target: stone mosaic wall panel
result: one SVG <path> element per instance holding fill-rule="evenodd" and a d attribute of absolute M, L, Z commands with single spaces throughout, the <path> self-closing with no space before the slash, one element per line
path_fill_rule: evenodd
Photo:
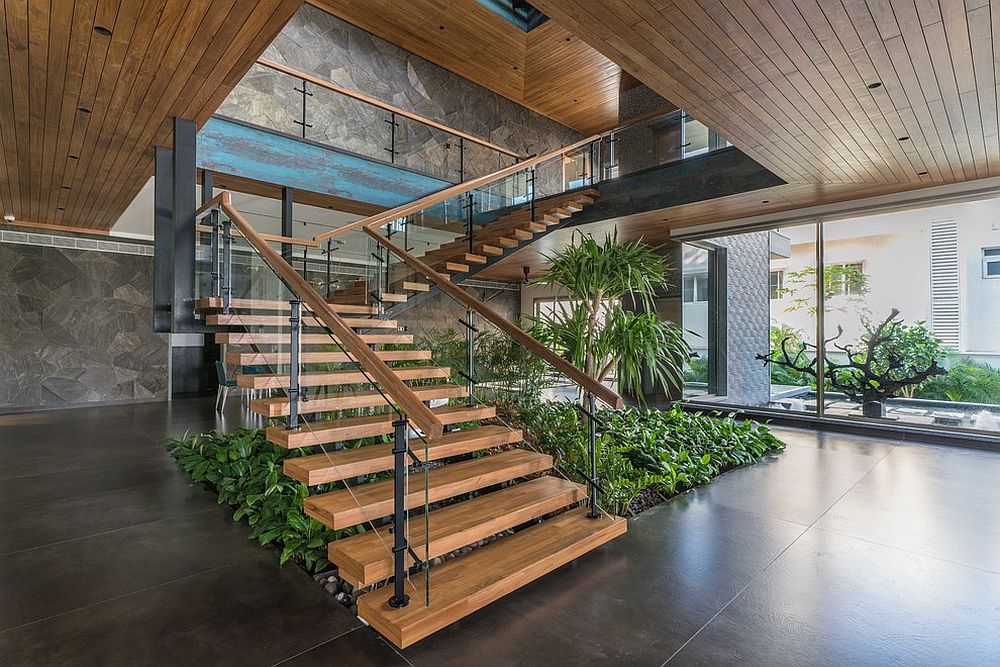
<path fill-rule="evenodd" d="M 266 50 L 263 56 L 445 124 L 523 154 L 541 153 L 568 144 L 582 136 L 574 131 L 306 3 Z M 306 137 L 376 159 L 386 159 L 390 140 L 387 113 L 313 86 L 308 106 Z M 220 107 L 217 113 L 294 134 L 300 134 L 301 93 L 292 90 L 301 83 L 265 68 L 254 67 Z M 402 118 L 397 129 L 397 163 L 438 177 L 457 181 L 459 167 L 458 148 L 453 137 Z M 466 178 L 488 174 L 511 162 L 495 152 L 481 148 L 469 148 L 465 154 Z"/>
<path fill-rule="evenodd" d="M 167 389 L 168 349 L 165 337 L 152 331 L 152 258 L 148 256 L 0 243 L 0 411 L 36 407 L 56 407 L 83 403 L 165 398 Z"/>

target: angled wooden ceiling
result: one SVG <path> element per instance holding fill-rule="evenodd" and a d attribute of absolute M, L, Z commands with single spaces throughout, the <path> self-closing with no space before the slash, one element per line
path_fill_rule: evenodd
<path fill-rule="evenodd" d="M 621 67 L 552 20 L 526 33 L 473 0 L 406 0 L 308 0 L 312 4 L 388 41 L 584 134 L 590 134 L 612 126 L 618 121 L 618 91 Z"/>
<path fill-rule="evenodd" d="M 769 169 L 791 183 L 945 183 L 1000 175 L 1000 146 L 997 97 L 1000 87 L 1000 2 L 993 0 L 531 0 L 534 5 L 636 77 L 719 132 Z"/>
<path fill-rule="evenodd" d="M 297 0 L 4 0 L 0 46 L 0 209 L 22 220 L 108 230 L 153 172 L 153 146 L 170 144 L 171 117 L 178 116 L 204 123 L 302 3 Z"/>

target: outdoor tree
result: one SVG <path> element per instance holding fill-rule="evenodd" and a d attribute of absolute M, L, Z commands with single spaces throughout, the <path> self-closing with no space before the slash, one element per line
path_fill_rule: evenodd
<path fill-rule="evenodd" d="M 620 385 L 640 399 L 644 400 L 642 387 L 644 371 L 655 385 L 668 390 L 683 383 L 683 364 L 692 354 L 680 327 L 657 316 L 653 302 L 657 290 L 666 286 L 667 262 L 648 245 L 640 241 L 620 243 L 616 233 L 607 235 L 602 244 L 589 235 L 575 234 L 572 243 L 556 255 L 546 257 L 550 266 L 535 283 L 554 286 L 567 298 L 560 301 L 551 316 L 531 318 L 533 334 L 594 380 L 602 383 L 617 369 Z M 623 307 L 622 301 L 627 298 L 637 307 L 634 312 Z"/>
<path fill-rule="evenodd" d="M 832 264 L 823 267 L 823 302 L 827 313 L 832 309 L 847 312 L 847 304 L 859 306 L 863 303 L 863 298 L 869 289 L 867 276 L 855 264 Z M 816 300 L 817 274 L 816 267 L 807 267 L 800 270 L 787 273 L 784 280 L 784 285 L 777 291 L 780 297 L 791 296 L 791 302 L 785 309 L 786 313 L 806 309 L 810 316 L 817 315 Z M 832 298 L 844 294 L 848 299 L 833 307 L 830 303 L 836 303 Z"/>
<path fill-rule="evenodd" d="M 865 331 L 857 342 L 845 345 L 839 342 L 844 330 L 839 326 L 837 334 L 825 342 L 823 356 L 825 385 L 862 405 L 862 414 L 867 417 L 883 417 L 885 409 L 885 400 L 946 371 L 937 362 L 946 353 L 942 344 L 920 321 L 910 326 L 904 323 L 897 309 L 893 309 L 889 316 L 880 323 L 864 322 Z M 767 355 L 756 355 L 766 364 L 774 364 L 818 379 L 816 346 L 787 336 Z M 843 359 L 829 357 L 831 351 L 839 352 Z"/>

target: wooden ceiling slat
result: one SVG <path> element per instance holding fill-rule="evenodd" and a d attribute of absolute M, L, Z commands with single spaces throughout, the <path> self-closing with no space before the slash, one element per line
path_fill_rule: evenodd
<path fill-rule="evenodd" d="M 21 113 L 13 113 L 15 155 L 20 201 L 25 203 L 24 213 L 30 214 L 30 150 L 29 146 L 30 128 L 28 87 L 28 44 L 27 7 L 20 3 L 5 3 L 6 25 L 6 34 L 10 67 L 11 109 L 18 109 Z"/>
<path fill-rule="evenodd" d="M 16 135 L 12 114 L 2 113 L 2 109 L 13 109 L 12 83 L 6 24 L 6 8 L 0 15 L 0 21 L 3 25 L 3 29 L 0 33 L 0 148 L 2 148 L 3 180 L 0 184 L 0 205 L 2 215 L 11 214 L 16 210 L 21 197 L 17 153 Z"/>
<path fill-rule="evenodd" d="M 43 73 L 48 73 L 49 49 L 49 26 L 50 6 L 48 0 L 40 0 L 28 4 L 27 12 L 28 44 L 27 52 L 29 72 L 28 105 L 29 136 L 28 140 L 29 154 L 33 156 L 41 156 L 43 152 L 46 98 L 46 77 Z M 33 192 L 40 189 L 43 169 L 41 160 L 32 159 L 28 164 L 29 186 Z M 28 211 L 36 220 L 39 213 L 38 202 L 33 201 Z"/>
<path fill-rule="evenodd" d="M 991 30 L 991 9 L 987 4 L 969 10 L 967 16 L 970 44 L 970 55 L 974 72 L 974 89 L 979 107 L 987 164 L 988 176 L 1000 176 L 1000 118 L 998 120 L 996 68 L 993 55 L 993 38 Z"/>
<path fill-rule="evenodd" d="M 49 18 L 49 34 L 47 68 L 42 83 L 45 90 L 39 106 L 42 110 L 42 133 L 40 155 L 54 156 L 56 147 L 63 108 L 71 103 L 64 94 L 70 44 L 70 36 L 75 8 L 70 0 L 52 0 Z M 45 199 L 51 197 L 51 182 L 55 159 L 39 160 L 40 173 L 37 189 Z"/>

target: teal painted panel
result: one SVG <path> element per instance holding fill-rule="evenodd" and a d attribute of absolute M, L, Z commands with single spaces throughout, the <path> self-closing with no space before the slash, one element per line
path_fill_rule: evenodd
<path fill-rule="evenodd" d="M 387 207 L 395 207 L 448 187 L 450 183 L 391 165 L 298 139 L 257 127 L 213 116 L 198 133 L 197 164 L 199 168 Z"/>

